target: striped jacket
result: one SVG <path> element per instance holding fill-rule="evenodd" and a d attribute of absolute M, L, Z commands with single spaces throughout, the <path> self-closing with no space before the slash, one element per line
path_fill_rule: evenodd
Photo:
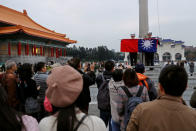
<path fill-rule="evenodd" d="M 34 75 L 34 79 L 36 83 L 37 88 L 38 87 L 40 87 L 39 92 L 38 98 L 39 96 L 38 100 L 39 98 L 39 102 L 41 102 L 41 104 L 44 100 L 45 96 L 45 92 L 47 88 L 47 84 L 46 81 L 48 77 L 48 74 L 43 72 L 38 72 Z"/>

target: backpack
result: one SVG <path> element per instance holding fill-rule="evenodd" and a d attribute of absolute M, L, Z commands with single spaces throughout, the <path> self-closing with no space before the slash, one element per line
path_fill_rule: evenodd
<path fill-rule="evenodd" d="M 98 108 L 102 110 L 110 110 L 110 103 L 109 88 L 108 84 L 110 80 L 111 79 L 105 79 L 102 73 L 101 77 L 102 75 L 102 79 L 103 81 L 98 90 L 97 100 L 98 102 Z"/>
<path fill-rule="evenodd" d="M 32 97 L 28 97 L 25 102 L 25 112 L 28 114 L 38 113 L 41 109 L 40 104 L 39 104 L 37 99 L 35 99 Z"/>
<path fill-rule="evenodd" d="M 144 87 L 142 86 L 140 86 L 139 90 L 136 95 L 137 96 L 133 96 L 129 91 L 127 87 L 123 86 L 121 86 L 121 87 L 125 93 L 128 97 L 128 100 L 126 104 L 125 109 L 124 121 L 125 129 L 126 129 L 128 123 L 130 118 L 133 111 L 136 107 L 137 105 L 143 102 L 143 99 L 140 97 L 142 93 Z"/>

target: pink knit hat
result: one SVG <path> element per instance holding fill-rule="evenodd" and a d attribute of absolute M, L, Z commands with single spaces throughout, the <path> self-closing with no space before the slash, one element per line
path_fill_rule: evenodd
<path fill-rule="evenodd" d="M 66 107 L 74 103 L 78 97 L 82 90 L 83 86 L 83 80 L 81 74 L 73 68 L 68 65 L 64 66 L 62 66 L 54 68 L 49 76 L 48 75 L 47 82 L 48 88 L 46 91 L 46 95 L 49 100 L 51 103 L 53 105 L 57 107 Z"/>

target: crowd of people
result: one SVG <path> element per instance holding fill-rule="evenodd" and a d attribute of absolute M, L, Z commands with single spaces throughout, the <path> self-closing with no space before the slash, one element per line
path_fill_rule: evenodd
<path fill-rule="evenodd" d="M 187 87 L 188 77 L 187 73 L 183 67 L 178 65 L 168 65 L 163 68 L 159 76 L 159 89 L 155 88 L 154 83 L 149 77 L 144 74 L 145 70 L 145 66 L 142 64 L 137 64 L 133 69 L 130 65 L 124 70 L 121 65 L 116 67 L 114 62 L 110 60 L 103 63 L 97 68 L 94 63 L 85 65 L 83 69 L 80 59 L 76 58 L 73 58 L 64 65 L 58 64 L 52 64 L 48 70 L 46 63 L 40 62 L 34 65 L 26 63 L 18 65 L 12 60 L 8 60 L 5 64 L 5 72 L 0 74 L 0 130 L 7 131 L 87 131 L 126 131 L 161 131 L 165 130 L 182 131 L 196 131 L 196 113 L 195 109 L 188 107 L 182 98 L 183 93 Z M 89 104 L 91 101 L 90 86 L 96 84 L 98 89 L 97 100 L 100 112 L 100 117 L 88 114 Z M 191 105 L 196 105 L 196 100 L 194 96 Z M 97 76 L 95 72 L 96 67 L 100 73 Z"/>

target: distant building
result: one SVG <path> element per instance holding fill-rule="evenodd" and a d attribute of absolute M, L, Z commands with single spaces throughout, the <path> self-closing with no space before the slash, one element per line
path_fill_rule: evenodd
<path fill-rule="evenodd" d="M 175 41 L 171 39 L 164 39 L 160 40 L 160 45 L 157 46 L 157 53 L 155 53 L 155 61 L 173 61 L 186 60 L 185 55 L 184 57 L 185 49 L 184 42 L 182 41 Z"/>
<path fill-rule="evenodd" d="M 34 63 L 40 61 L 54 61 L 54 62 L 58 61 L 63 61 L 66 57 L 66 52 L 65 47 L 69 44 L 76 43 L 76 41 L 74 40 L 70 40 L 68 37 L 67 39 L 65 34 L 63 34 L 57 33 L 42 26 L 38 24 L 30 18 L 27 14 L 26 10 L 23 10 L 23 12 L 19 12 L 15 10 L 8 8 L 4 6 L 0 5 L 0 62 L 4 62 L 8 59 L 12 59 L 16 61 L 16 62 L 20 62 L 22 63 L 27 62 Z"/>

